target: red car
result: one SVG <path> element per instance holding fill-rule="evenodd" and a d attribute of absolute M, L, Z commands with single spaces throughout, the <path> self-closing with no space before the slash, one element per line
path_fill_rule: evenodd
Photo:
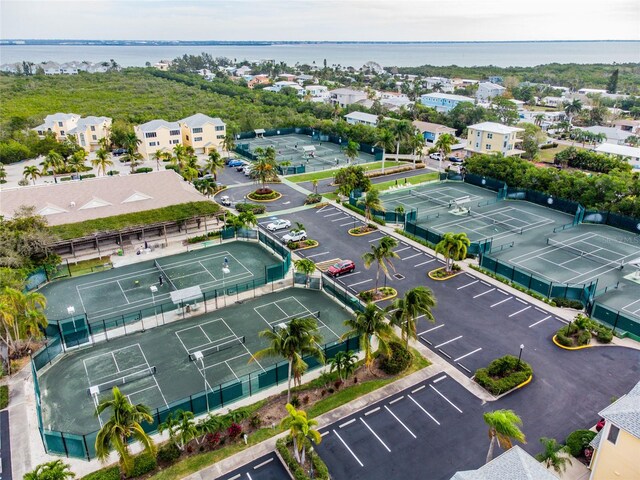
<path fill-rule="evenodd" d="M 345 260 L 337 263 L 329 267 L 327 271 L 328 274 L 335 277 L 342 275 L 340 274 L 350 273 L 355 270 L 355 263 L 350 260 Z"/>

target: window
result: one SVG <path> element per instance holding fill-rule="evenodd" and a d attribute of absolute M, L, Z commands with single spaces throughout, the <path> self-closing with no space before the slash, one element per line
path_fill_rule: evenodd
<path fill-rule="evenodd" d="M 217 135 L 217 137 L 215 138 L 219 139 L 223 139 L 226 137 L 223 135 Z"/>
<path fill-rule="evenodd" d="M 91 131 L 95 131 L 95 126 L 92 126 L 90 127 Z"/>
<path fill-rule="evenodd" d="M 224 131 L 225 127 L 226 126 L 216 126 L 215 129 L 215 131 Z"/>
<path fill-rule="evenodd" d="M 507 141 L 505 140 L 503 144 L 503 147 L 506 148 L 507 146 Z"/>
<path fill-rule="evenodd" d="M 151 142 L 149 142 L 149 146 L 152 147 L 156 146 L 157 144 L 157 142 L 153 141 Z"/>
<path fill-rule="evenodd" d="M 190 139 L 190 138 L 187 134 L 186 136 L 186 140 L 189 141 Z"/>
<path fill-rule="evenodd" d="M 202 141 L 202 138 L 204 137 L 194 137 L 194 142 L 198 142 Z"/>
<path fill-rule="evenodd" d="M 487 133 L 487 137 L 488 139 L 492 139 L 493 138 L 493 134 L 491 133 Z"/>
<path fill-rule="evenodd" d="M 476 131 L 476 136 L 479 137 L 481 133 L 480 131 Z"/>
<path fill-rule="evenodd" d="M 203 131 L 203 129 L 199 127 L 197 128 L 193 128 L 192 131 L 193 134 L 200 133 L 204 132 Z"/>
<path fill-rule="evenodd" d="M 93 141 L 97 141 L 97 135 L 92 135 L 92 139 Z"/>
<path fill-rule="evenodd" d="M 62 130 L 61 129 L 60 134 L 61 136 L 65 136 L 65 132 Z"/>
<path fill-rule="evenodd" d="M 609 432 L 607 438 L 607 440 L 613 444 L 616 444 L 619 432 L 619 428 L 614 425 L 610 425 Z"/>
<path fill-rule="evenodd" d="M 181 141 L 177 139 L 176 140 L 172 140 L 171 139 L 170 144 L 174 144 L 174 145 L 179 143 Z"/>
<path fill-rule="evenodd" d="M 63 127 L 63 122 L 58 122 L 58 126 L 61 127 Z"/>
<path fill-rule="evenodd" d="M 491 150 L 491 144 L 486 144 L 486 150 Z"/>
<path fill-rule="evenodd" d="M 156 132 L 147 132 L 146 134 L 145 132 L 145 137 L 148 138 L 156 138 L 157 136 Z"/>
<path fill-rule="evenodd" d="M 180 130 L 170 130 L 170 135 L 173 136 L 180 135 Z"/>

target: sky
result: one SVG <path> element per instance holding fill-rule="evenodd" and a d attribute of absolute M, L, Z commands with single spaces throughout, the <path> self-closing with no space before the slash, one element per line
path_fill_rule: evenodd
<path fill-rule="evenodd" d="M 299 40 L 322 41 L 499 41 L 537 40 L 640 40 L 640 0 L 630 0 L 345 0 L 86 0 L 78 1 L 56 0 L 0 0 L 0 39 L 88 39 L 111 40 Z"/>

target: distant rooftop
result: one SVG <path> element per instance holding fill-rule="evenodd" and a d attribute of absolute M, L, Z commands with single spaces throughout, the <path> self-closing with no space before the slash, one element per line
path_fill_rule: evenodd
<path fill-rule="evenodd" d="M 468 126 L 468 128 L 472 128 L 476 130 L 502 134 L 510 134 L 516 132 L 521 132 L 525 130 L 517 127 L 512 127 L 504 125 L 499 123 L 491 122 L 483 122 L 478 124 Z"/>

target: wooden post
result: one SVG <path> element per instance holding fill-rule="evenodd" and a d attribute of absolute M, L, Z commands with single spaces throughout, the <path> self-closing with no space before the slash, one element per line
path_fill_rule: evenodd
<path fill-rule="evenodd" d="M 163 227 L 165 243 L 165 246 L 168 246 L 168 242 L 166 228 L 166 223 Z"/>
<path fill-rule="evenodd" d="M 95 237 L 96 247 L 97 251 L 98 249 L 99 256 L 101 259 L 101 253 L 99 245 L 99 240 L 97 234 Z"/>

